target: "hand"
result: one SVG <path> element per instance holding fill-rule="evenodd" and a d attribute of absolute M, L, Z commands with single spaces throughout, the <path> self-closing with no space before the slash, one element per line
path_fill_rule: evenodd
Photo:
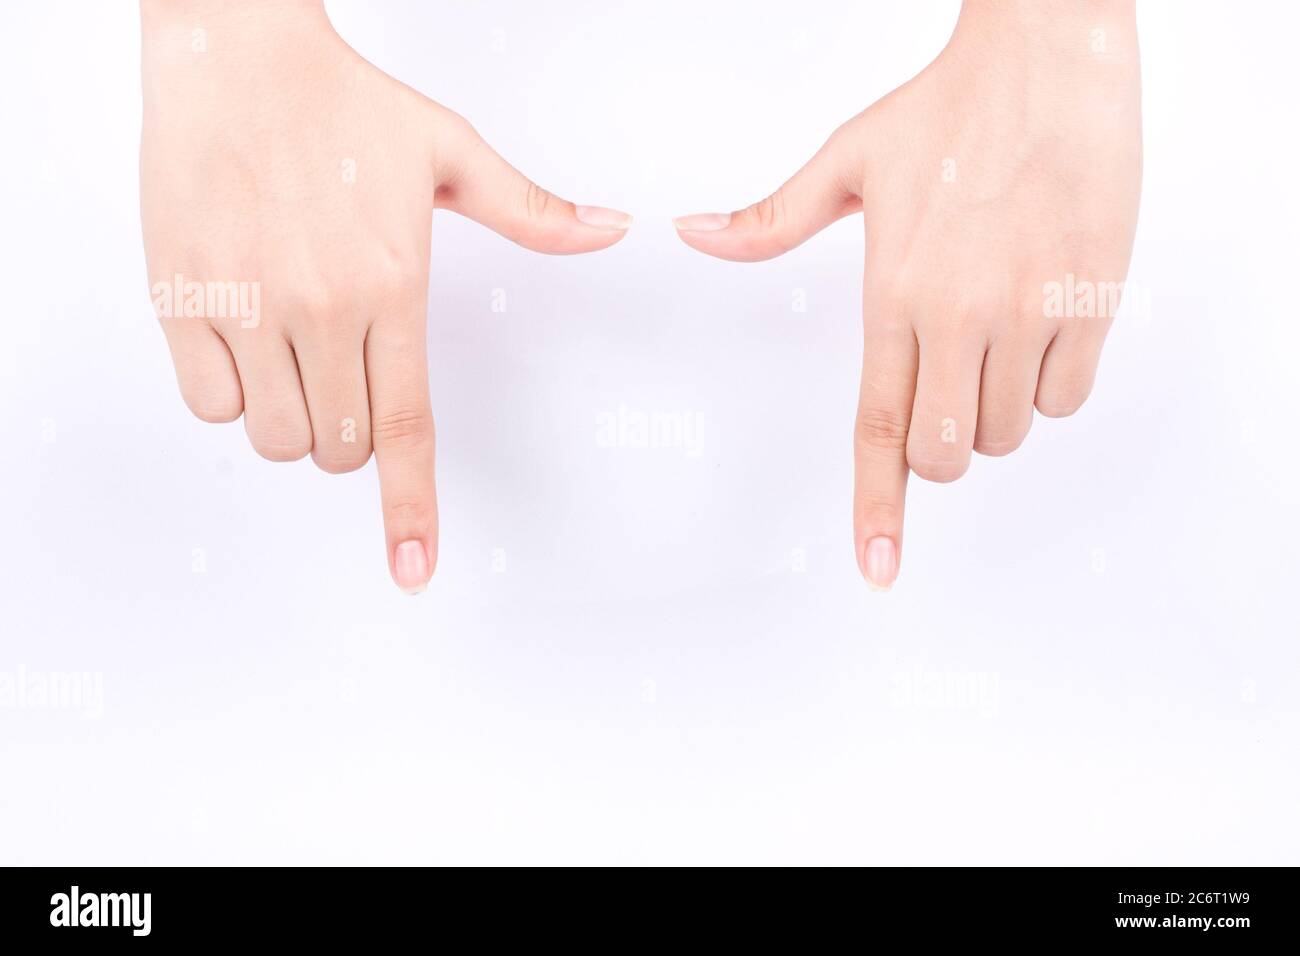
<path fill-rule="evenodd" d="M 854 541 L 862 574 L 875 586 L 888 589 L 897 576 L 901 551 L 905 488 L 910 470 L 930 481 L 952 481 L 966 472 L 972 451 L 1001 456 L 1018 448 L 1029 430 L 1035 405 L 1046 417 L 1070 416 L 1090 393 L 1105 335 L 1128 267 L 1137 216 L 1141 171 L 1140 84 L 1133 0 L 967 0 L 950 44 L 926 70 L 836 131 L 815 157 L 774 195 L 737 213 L 690 216 L 677 221 L 680 238 L 696 249 L 728 260 L 754 261 L 780 255 L 845 215 L 864 212 L 868 245 L 864 282 L 864 359 L 855 437 Z"/>
<path fill-rule="evenodd" d="M 141 206 L 151 289 L 187 406 L 204 421 L 229 422 L 243 414 L 248 437 L 259 454 L 274 461 L 297 460 L 310 452 L 321 469 L 339 473 L 362 467 L 374 449 L 378 464 L 390 570 L 399 586 L 413 593 L 424 588 L 437 561 L 433 426 L 427 381 L 426 313 L 431 217 L 435 205 L 461 213 L 530 249 L 550 253 L 580 253 L 606 248 L 621 239 L 631 220 L 626 214 L 563 202 L 528 181 L 491 150 L 464 120 L 377 70 L 348 47 L 332 30 L 320 0 L 270 4 L 248 0 L 147 0 L 142 4 L 144 109 L 141 154 Z"/>

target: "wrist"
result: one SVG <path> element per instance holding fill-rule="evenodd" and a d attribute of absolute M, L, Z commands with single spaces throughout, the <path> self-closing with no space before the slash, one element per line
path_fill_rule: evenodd
<path fill-rule="evenodd" d="M 143 45 L 146 53 L 179 49 L 189 52 L 205 52 L 209 49 L 233 49 L 236 45 L 271 44 L 284 41 L 314 27 L 328 26 L 323 0 L 141 0 L 140 7 Z"/>
<path fill-rule="evenodd" d="M 963 0 L 954 38 L 997 48 L 1002 56 L 1044 61 L 1053 60 L 1064 69 L 1076 64 L 1099 61 L 1137 60 L 1136 25 L 1136 0 Z"/>
<path fill-rule="evenodd" d="M 148 22 L 166 22 L 184 19 L 202 18 L 207 19 L 234 16 L 248 18 L 256 17 L 279 18 L 318 12 L 323 12 L 323 0 L 140 0 L 141 18 Z"/>

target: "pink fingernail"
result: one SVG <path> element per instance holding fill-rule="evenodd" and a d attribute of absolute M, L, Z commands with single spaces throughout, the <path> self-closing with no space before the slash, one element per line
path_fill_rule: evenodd
<path fill-rule="evenodd" d="M 629 229 L 633 217 L 626 213 L 616 210 L 600 207 L 579 205 L 575 207 L 575 216 L 584 223 L 594 227 L 624 231 Z"/>
<path fill-rule="evenodd" d="M 866 542 L 863 553 L 863 570 L 870 585 L 876 590 L 885 591 L 889 590 L 898 575 L 898 560 L 897 549 L 893 540 L 883 536 L 877 536 Z"/>
<path fill-rule="evenodd" d="M 698 214 L 681 217 L 674 220 L 675 227 L 680 231 L 710 232 L 723 230 L 729 225 L 731 218 L 731 213 L 708 213 L 706 214 Z"/>
<path fill-rule="evenodd" d="M 396 583 L 405 593 L 413 595 L 421 593 L 427 586 L 429 575 L 427 554 L 423 542 L 416 540 L 409 540 L 399 544 L 395 550 L 394 569 Z"/>

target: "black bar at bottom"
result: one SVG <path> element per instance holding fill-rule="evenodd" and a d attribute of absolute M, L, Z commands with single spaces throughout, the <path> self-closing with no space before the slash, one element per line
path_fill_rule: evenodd
<path fill-rule="evenodd" d="M 700 881 L 683 876 L 647 887 L 639 876 L 596 892 L 580 890 L 582 880 L 561 895 L 552 876 L 540 884 L 533 873 L 523 874 L 521 885 L 506 890 L 477 887 L 475 877 L 422 869 L 134 868 L 11 868 L 0 870 L 0 925 L 8 952 L 15 943 L 123 944 L 276 942 L 380 945 L 417 939 L 454 944 L 458 932 L 486 943 L 517 937 L 537 944 L 588 943 L 604 946 L 734 944 L 748 937 L 767 944 L 836 945 L 847 934 L 869 941 L 899 938 L 916 942 L 1129 942 L 1137 946 L 1196 943 L 1236 949 L 1264 943 L 1295 946 L 1294 870 L 1218 868 L 1121 869 L 1013 868 L 841 870 L 795 888 L 787 878 L 746 874 Z"/>

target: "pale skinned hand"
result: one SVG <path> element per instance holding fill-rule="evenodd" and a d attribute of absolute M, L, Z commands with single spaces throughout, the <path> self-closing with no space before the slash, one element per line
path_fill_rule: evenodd
<path fill-rule="evenodd" d="M 401 588 L 422 591 L 436 564 L 438 523 L 434 481 L 434 434 L 427 377 L 426 310 L 432 209 L 455 210 L 530 249 L 548 253 L 583 253 L 608 247 L 622 238 L 631 220 L 623 213 L 564 202 L 534 185 L 493 152 L 464 120 L 374 68 L 348 47 L 332 29 L 319 0 L 143 0 L 141 204 L 149 279 L 186 405 L 205 422 L 230 422 L 242 415 L 251 445 L 265 458 L 284 462 L 308 455 L 326 472 L 344 472 L 361 467 L 374 451 L 377 460 L 390 571 Z M 257 316 L 201 294 L 197 310 L 169 293 L 179 275 L 183 282 L 242 289 L 244 306 L 259 305 Z"/>
<path fill-rule="evenodd" d="M 1114 302 L 1100 294 L 1090 303 L 1083 292 L 1125 279 L 1136 225 L 1141 174 L 1140 80 L 1133 0 L 967 0 L 950 44 L 924 72 L 837 130 L 815 157 L 774 195 L 737 213 L 692 215 L 676 221 L 680 237 L 695 249 L 725 259 L 756 262 L 787 252 L 842 216 L 864 212 L 868 248 L 864 280 L 864 358 L 855 432 L 854 540 L 859 566 L 869 583 L 887 589 L 899 574 L 908 470 L 932 481 L 952 481 L 967 471 L 972 453 L 1004 455 L 1018 448 L 1030 429 L 1034 408 L 1050 418 L 1071 415 L 1091 390 Z"/>

